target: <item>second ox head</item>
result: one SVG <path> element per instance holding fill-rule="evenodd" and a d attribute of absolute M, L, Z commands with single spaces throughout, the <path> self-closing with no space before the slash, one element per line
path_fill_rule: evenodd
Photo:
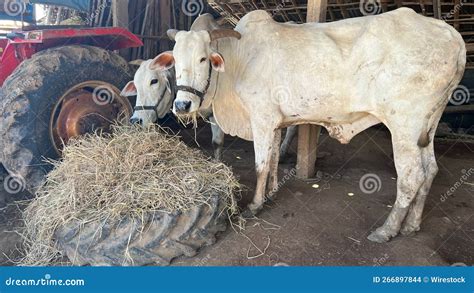
<path fill-rule="evenodd" d="M 194 113 L 198 111 L 211 84 L 212 71 L 225 72 L 225 65 L 224 58 L 212 46 L 213 42 L 221 38 L 232 37 L 240 39 L 240 34 L 234 30 L 224 29 L 220 29 L 209 32 L 207 31 L 185 31 L 169 30 L 168 35 L 171 39 L 177 41 L 173 51 L 165 52 L 157 56 L 150 65 L 150 69 L 155 70 L 168 70 L 175 66 L 177 95 L 173 107 L 173 112 L 178 115 L 186 115 Z"/>
<path fill-rule="evenodd" d="M 137 96 L 136 105 L 131 119 L 131 123 L 136 124 L 140 124 L 144 126 L 154 123 L 159 119 L 161 119 L 168 113 L 172 106 L 173 98 L 173 93 L 170 81 L 173 77 L 171 71 L 159 70 L 152 70 L 148 68 L 152 61 L 152 60 L 143 61 L 141 60 L 132 64 L 136 65 L 140 65 L 134 77 L 134 80 L 129 82 L 122 91 L 121 95 L 126 97 Z"/>

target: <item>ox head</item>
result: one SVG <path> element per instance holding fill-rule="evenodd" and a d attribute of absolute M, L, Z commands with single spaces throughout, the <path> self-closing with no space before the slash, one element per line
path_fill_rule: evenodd
<path fill-rule="evenodd" d="M 140 65 L 134 77 L 134 80 L 129 82 L 122 91 L 121 95 L 126 97 L 137 96 L 135 111 L 131 119 L 131 123 L 138 124 L 145 126 L 156 122 L 157 120 L 162 118 L 168 113 L 172 106 L 173 98 L 172 88 L 169 81 L 172 77 L 171 71 L 161 70 L 157 69 L 153 70 L 149 69 L 152 60 L 134 62 L 135 65 Z"/>
<path fill-rule="evenodd" d="M 240 34 L 234 30 L 222 29 L 218 29 L 210 32 L 206 31 L 184 31 L 168 30 L 168 36 L 176 42 L 173 52 L 166 52 L 161 54 L 154 59 L 150 65 L 150 70 L 167 70 L 175 66 L 176 76 L 177 94 L 173 108 L 173 112 L 178 115 L 187 115 L 196 113 L 199 109 L 206 95 L 211 83 L 212 71 L 225 72 L 225 65 L 224 58 L 217 52 L 213 48 L 212 43 L 220 38 L 231 37 L 240 39 Z"/>

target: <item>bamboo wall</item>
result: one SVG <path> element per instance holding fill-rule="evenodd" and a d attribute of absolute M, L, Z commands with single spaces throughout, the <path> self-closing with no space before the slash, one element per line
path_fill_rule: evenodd
<path fill-rule="evenodd" d="M 195 18 L 181 13 L 179 8 L 182 1 L 174 0 L 163 1 L 155 0 L 136 0 L 129 3 L 129 29 L 140 37 L 144 42 L 145 46 L 141 48 L 133 49 L 131 55 L 131 59 L 147 59 L 155 57 L 160 52 L 172 49 L 172 44 L 166 36 L 166 31 L 171 28 L 184 29 L 189 29 Z"/>

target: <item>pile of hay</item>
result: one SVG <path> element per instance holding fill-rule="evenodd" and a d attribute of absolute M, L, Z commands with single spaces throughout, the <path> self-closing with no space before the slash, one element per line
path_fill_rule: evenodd
<path fill-rule="evenodd" d="M 56 229 L 72 221 L 79 220 L 84 223 L 96 221 L 119 219 L 125 216 L 141 219 L 147 213 L 158 211 L 170 213 L 177 211 L 184 211 L 193 206 L 207 203 L 210 195 L 218 193 L 226 203 L 226 207 L 222 212 L 232 216 L 237 210 L 234 195 L 241 189 L 230 168 L 221 163 L 208 158 L 198 150 L 188 147 L 176 137 L 166 134 L 162 129 L 156 128 L 143 129 L 133 126 L 117 126 L 111 135 L 90 135 L 71 141 L 64 151 L 62 160 L 52 162 L 55 168 L 47 177 L 45 185 L 38 191 L 37 196 L 24 211 L 26 248 L 26 255 L 20 264 L 27 265 L 47 265 L 55 262 L 60 255 L 55 243 L 54 234 Z"/>

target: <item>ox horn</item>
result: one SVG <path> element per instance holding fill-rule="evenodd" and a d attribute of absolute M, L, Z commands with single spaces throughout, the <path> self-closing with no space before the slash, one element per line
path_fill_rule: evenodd
<path fill-rule="evenodd" d="M 241 34 L 238 32 L 234 30 L 230 29 L 217 29 L 209 32 L 211 40 L 211 42 L 216 40 L 218 39 L 230 37 L 235 38 L 240 40 L 241 38 Z"/>
<path fill-rule="evenodd" d="M 171 29 L 167 30 L 167 36 L 168 36 L 170 40 L 175 41 L 175 39 L 176 35 L 179 31 L 175 29 Z"/>
<path fill-rule="evenodd" d="M 136 60 L 131 61 L 130 60 L 129 65 L 136 66 L 141 66 L 141 64 L 146 60 L 138 59 Z"/>

